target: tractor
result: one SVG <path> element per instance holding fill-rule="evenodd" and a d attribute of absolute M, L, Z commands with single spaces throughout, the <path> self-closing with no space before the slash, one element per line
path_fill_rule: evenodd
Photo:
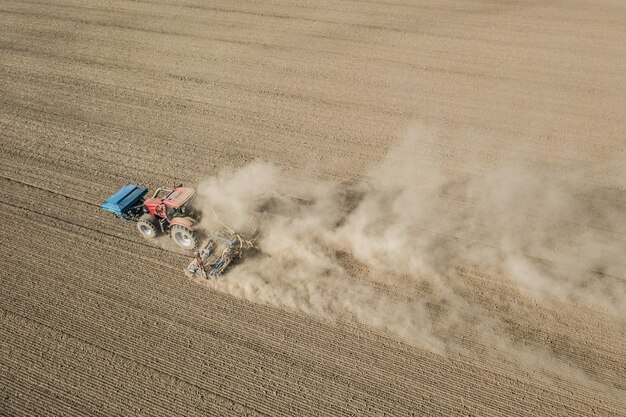
<path fill-rule="evenodd" d="M 195 189 L 176 184 L 171 188 L 158 188 L 150 198 L 144 198 L 148 192 L 147 187 L 126 184 L 102 203 L 101 208 L 114 214 L 119 220 L 137 223 L 137 227 L 142 236 L 147 239 L 154 239 L 161 235 L 170 235 L 176 244 L 185 250 L 194 250 L 201 235 L 197 229 L 201 213 L 194 204 Z M 257 217 L 251 219 L 247 233 L 238 233 L 222 222 L 214 209 L 213 213 L 221 226 L 213 231 L 199 246 L 194 258 L 185 270 L 185 274 L 191 278 L 216 279 L 225 271 L 230 264 L 242 258 L 246 252 L 256 248 L 255 243 L 261 232 Z"/>
<path fill-rule="evenodd" d="M 137 223 L 137 228 L 143 237 L 147 239 L 153 239 L 161 235 L 170 235 L 176 244 L 185 250 L 192 250 L 196 247 L 197 239 L 195 229 L 199 221 L 200 213 L 193 205 L 194 189 L 176 183 L 173 188 L 162 187 L 157 189 L 150 198 L 144 198 L 148 191 L 146 187 L 128 184 L 122 187 L 100 205 L 103 210 L 113 213 L 119 220 Z"/>

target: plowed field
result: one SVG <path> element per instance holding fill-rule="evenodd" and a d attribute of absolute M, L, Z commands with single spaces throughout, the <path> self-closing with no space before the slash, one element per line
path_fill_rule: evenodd
<path fill-rule="evenodd" d="M 0 2 L 0 202 L 4 218 L 0 232 L 0 414 L 7 415 L 537 415 L 626 415 L 626 3 L 619 1 L 424 1 L 93 1 L 4 1 Z M 277 187 L 303 198 L 322 183 L 356 197 L 340 208 L 351 213 L 336 221 L 321 208 L 284 228 L 285 242 L 266 237 L 259 256 L 237 266 L 216 284 L 190 281 L 181 271 L 191 259 L 162 240 L 157 244 L 143 240 L 132 225 L 118 222 L 98 208 L 101 202 L 123 184 L 168 185 L 178 181 L 195 187 L 230 166 L 231 175 L 259 160 L 279 171 Z M 394 218 L 371 216 L 372 206 Z M 514 165 L 513 176 L 499 174 Z"/>

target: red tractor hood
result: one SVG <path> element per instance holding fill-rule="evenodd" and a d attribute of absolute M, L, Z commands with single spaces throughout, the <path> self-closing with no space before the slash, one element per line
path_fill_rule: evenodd
<path fill-rule="evenodd" d="M 178 208 L 184 205 L 188 201 L 195 195 L 195 191 L 193 188 L 185 187 L 179 187 L 167 195 L 163 201 L 164 204 L 174 208 Z"/>

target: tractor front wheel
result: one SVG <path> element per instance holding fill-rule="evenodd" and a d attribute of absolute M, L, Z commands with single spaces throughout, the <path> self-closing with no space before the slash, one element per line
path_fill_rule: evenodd
<path fill-rule="evenodd" d="M 196 239 L 193 231 L 181 225 L 178 224 L 171 227 L 171 236 L 177 245 L 184 249 L 191 250 L 195 249 L 196 243 Z"/>
<path fill-rule="evenodd" d="M 142 236 L 147 239 L 152 239 L 157 237 L 158 231 L 154 223 L 154 217 L 149 214 L 143 214 L 139 219 L 137 223 L 137 227 Z"/>

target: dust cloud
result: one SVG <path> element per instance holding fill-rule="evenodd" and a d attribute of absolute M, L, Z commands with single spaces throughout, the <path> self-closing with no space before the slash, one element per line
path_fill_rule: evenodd
<path fill-rule="evenodd" d="M 227 276 L 207 284 L 250 301 L 276 305 L 335 320 L 350 320 L 397 335 L 405 341 L 435 351 L 462 349 L 462 344 L 451 342 L 450 333 L 460 327 L 468 327 L 482 338 L 488 333 L 501 350 L 510 348 L 512 342 L 499 321 L 488 312 L 490 305 L 508 302 L 489 298 L 476 282 L 458 271 L 473 271 L 495 285 L 502 285 L 537 302 L 581 303 L 614 314 L 626 314 L 626 253 L 624 197 L 617 192 L 586 185 L 573 174 L 558 178 L 547 173 L 540 166 L 513 160 L 466 178 L 453 175 L 431 149 L 437 135 L 428 129 L 414 128 L 355 188 L 319 181 L 313 186 L 293 178 L 270 163 L 256 162 L 239 169 L 226 170 L 198 186 L 198 202 L 205 213 L 215 213 L 203 219 L 203 228 L 210 230 L 221 221 L 238 230 L 245 230 L 252 215 L 260 218 L 264 230 L 258 241 L 259 252 L 229 270 Z M 283 194 L 283 189 L 299 189 L 298 196 Z"/>

